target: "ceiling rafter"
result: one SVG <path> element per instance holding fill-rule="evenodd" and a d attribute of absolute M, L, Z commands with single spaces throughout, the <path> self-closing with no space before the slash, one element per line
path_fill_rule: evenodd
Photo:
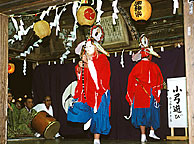
<path fill-rule="evenodd" d="M 16 14 L 21 12 L 25 12 L 29 11 L 38 10 L 45 8 L 49 7 L 48 6 L 64 4 L 66 3 L 76 1 L 74 0 L 26 0 L 20 1 L 22 0 L 15 0 L 18 2 L 16 3 L 8 1 L 3 3 L 0 3 L 0 13 L 7 14 L 7 15 Z"/>
<path fill-rule="evenodd" d="M 182 17 L 179 12 L 177 16 L 172 14 L 172 2 L 168 2 L 168 0 L 148 0 L 152 5 L 153 10 L 151 18 L 143 25 L 141 25 L 131 19 L 131 20 L 139 33 L 143 33 L 147 34 L 149 38 L 152 38 L 150 42 L 153 47 L 158 49 L 162 46 L 166 48 L 171 47 L 176 43 L 179 43 L 183 41 L 183 34 L 182 32 L 183 26 L 181 22 L 184 20 L 178 18 Z M 11 15 L 11 14 L 15 14 L 22 15 L 21 12 L 30 14 L 40 12 L 44 9 L 52 5 L 59 5 L 57 6 L 63 5 L 69 2 L 73 2 L 75 0 L 23 0 L 23 4 L 21 0 L 12 0 L 13 3 L 18 1 L 18 5 L 13 6 L 4 4 L 4 7 L 7 6 L 10 8 L 2 9 L 1 7 L 2 1 L 9 3 L 11 0 L 6 0 L 1 0 L 0 5 L 0 12 Z M 34 61 L 44 61 L 59 60 L 60 56 L 66 51 L 62 44 L 63 40 L 58 37 L 54 36 L 50 36 L 49 39 L 43 39 L 43 43 L 40 44 L 40 47 L 34 49 L 34 50 L 31 54 L 27 56 L 27 59 Z M 9 47 L 10 52 L 8 56 L 14 57 L 21 53 L 21 49 L 26 50 L 34 41 L 34 31 L 30 31 L 23 39 L 23 45 L 21 45 L 21 42 L 16 42 L 17 45 L 14 47 Z M 111 44 L 106 50 L 112 53 L 116 51 L 119 52 L 125 50 L 125 52 L 138 50 L 138 41 L 130 41 L 130 44 L 125 46 L 118 45 L 118 47 L 113 47 Z M 60 22 L 60 27 L 65 29 L 70 27 L 73 28 L 74 17 L 73 17 L 71 8 L 69 6 L 65 14 L 61 17 Z M 77 30 L 79 36 L 77 40 L 73 44 L 73 46 L 71 50 L 71 54 L 68 55 L 68 60 L 75 57 L 74 51 L 75 45 L 85 37 L 86 33 L 81 31 L 87 27 L 81 26 Z M 112 0 L 103 0 L 102 10 L 104 11 L 103 17 L 109 12 L 113 12 L 112 4 Z M 128 14 L 130 14 L 129 9 L 130 6 L 133 1 L 123 0 L 117 4 L 124 8 Z M 55 12 L 51 12 L 45 20 L 49 22 L 54 19 Z M 55 27 L 52 32 L 55 36 Z M 95 4 L 93 7 L 96 7 L 96 2 Z M 37 15 L 37 19 L 39 18 Z M 27 23 L 24 24 L 28 25 Z M 8 10 L 11 9 L 11 11 Z"/>

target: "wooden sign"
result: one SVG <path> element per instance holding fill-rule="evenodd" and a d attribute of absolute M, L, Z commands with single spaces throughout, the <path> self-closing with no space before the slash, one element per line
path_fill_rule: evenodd
<path fill-rule="evenodd" d="M 168 123 L 170 128 L 174 127 L 179 128 L 183 128 L 188 127 L 187 118 L 187 107 L 186 90 L 186 78 L 184 77 L 180 77 L 178 78 L 169 78 L 167 79 L 168 95 Z"/>
<path fill-rule="evenodd" d="M 168 78 L 167 80 L 168 98 L 168 124 L 171 129 L 171 136 L 167 136 L 167 139 L 170 140 L 187 140 L 188 138 L 187 129 L 188 125 L 187 118 L 187 107 L 186 88 L 186 77 L 181 77 L 177 78 Z M 174 133 L 174 128 L 185 128 L 185 136 L 175 136 Z"/>
<path fill-rule="evenodd" d="M 116 20 L 117 24 L 115 25 L 113 25 L 112 16 L 108 16 L 104 17 L 101 18 L 101 24 L 103 28 L 105 37 L 104 36 L 104 40 L 103 47 L 109 46 L 113 47 L 117 47 L 120 46 L 118 47 L 129 45 L 129 40 L 126 24 L 125 24 L 123 19 L 120 14 L 119 16 L 118 14 L 118 19 Z"/>

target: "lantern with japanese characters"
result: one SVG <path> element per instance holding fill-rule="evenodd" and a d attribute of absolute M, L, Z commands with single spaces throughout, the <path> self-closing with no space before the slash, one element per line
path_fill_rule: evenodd
<path fill-rule="evenodd" d="M 8 63 L 8 73 L 10 74 L 14 72 L 15 70 L 15 65 L 12 63 Z"/>
<path fill-rule="evenodd" d="M 49 25 L 48 22 L 47 22 L 43 20 L 36 22 L 34 25 L 33 31 L 34 30 L 36 35 L 39 36 L 40 40 L 41 39 L 45 37 L 50 35 L 51 34 L 51 30 Z"/>
<path fill-rule="evenodd" d="M 77 12 L 77 19 L 79 24 L 81 25 L 85 25 L 92 26 L 94 23 L 96 19 L 96 13 L 94 9 L 90 6 L 81 6 Z"/>
<path fill-rule="evenodd" d="M 136 0 L 131 4 L 130 11 L 132 18 L 136 21 L 142 20 L 146 21 L 151 17 L 152 9 L 151 4 L 146 0 Z"/>

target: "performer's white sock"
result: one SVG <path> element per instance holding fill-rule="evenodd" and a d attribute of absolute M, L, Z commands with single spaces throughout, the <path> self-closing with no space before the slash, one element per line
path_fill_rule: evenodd
<path fill-rule="evenodd" d="M 40 137 L 41 135 L 41 134 L 37 132 L 33 135 L 36 137 Z"/>
<path fill-rule="evenodd" d="M 60 136 L 60 134 L 58 132 L 55 136 L 55 138 L 61 137 Z"/>
<path fill-rule="evenodd" d="M 100 144 L 100 139 L 94 139 L 94 144 Z"/>
<path fill-rule="evenodd" d="M 157 140 L 161 139 L 159 137 L 155 135 L 154 130 L 150 130 L 149 138 L 150 137 L 155 139 L 159 139 Z"/>
<path fill-rule="evenodd" d="M 154 135 L 154 130 L 150 130 L 150 135 Z"/>
<path fill-rule="evenodd" d="M 147 141 L 146 136 L 145 134 L 141 134 L 141 142 L 146 142 Z"/>
<path fill-rule="evenodd" d="M 91 122 L 91 118 L 89 121 L 84 124 L 84 130 L 88 130 L 89 126 L 90 128 Z"/>

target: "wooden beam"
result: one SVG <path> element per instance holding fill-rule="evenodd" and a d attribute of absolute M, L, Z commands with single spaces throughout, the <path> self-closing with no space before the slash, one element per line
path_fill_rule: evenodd
<path fill-rule="evenodd" d="M 149 3 L 152 5 L 156 5 L 162 2 L 163 3 L 167 3 L 168 5 L 165 6 L 170 7 L 169 4 L 169 3 L 172 3 L 168 0 L 149 0 Z M 123 0 L 118 2 L 120 5 L 121 6 L 125 8 L 129 8 L 133 2 L 134 1 L 128 1 L 130 0 L 125 1 L 127 0 Z M 114 0 L 109 0 L 109 1 L 112 5 L 112 1 Z M 160 6 L 162 6 L 161 4 Z"/>
<path fill-rule="evenodd" d="M 154 49 L 160 49 L 162 47 L 166 48 L 170 48 L 175 47 L 175 44 L 179 43 L 183 43 L 183 38 L 179 37 L 181 38 L 175 38 L 177 39 L 171 38 L 165 40 L 164 38 L 162 41 L 150 42 L 150 45 L 153 46 Z M 130 45 L 117 47 L 111 48 L 113 47 L 109 46 L 110 47 L 105 50 L 108 51 L 110 53 L 118 52 L 122 52 L 123 48 L 125 51 L 126 52 L 132 51 L 136 51 L 140 50 L 138 41 L 130 41 L 130 43 L 129 41 Z"/>
<path fill-rule="evenodd" d="M 193 42 L 194 36 L 194 13 L 189 14 L 190 7 L 189 6 L 188 0 L 184 0 L 183 2 L 184 8 L 184 27 L 185 45 L 185 51 L 186 69 L 187 87 L 187 93 L 188 107 L 188 111 L 189 129 L 189 143 L 192 144 L 194 143 L 194 103 L 194 90 L 193 86 L 194 72 L 194 40 Z M 192 6 L 192 10 L 193 12 L 193 8 Z"/>
<path fill-rule="evenodd" d="M 45 8 L 47 8 L 49 6 L 63 4 L 70 2 L 77 1 L 75 0 L 64 0 L 66 1 L 60 0 L 35 0 L 37 1 L 32 0 L 30 0 L 35 2 L 23 1 L 24 2 L 19 5 L 18 4 L 16 5 L 11 6 L 7 5 L 3 7 L 0 7 L 0 12 L 8 15 L 15 14 L 22 12 L 24 12 L 34 10 L 39 10 Z"/>
<path fill-rule="evenodd" d="M 2 14 L 0 14 L 0 111 L 1 109 L 0 116 L 1 123 L 0 126 L 0 142 L 1 144 L 5 144 L 7 140 L 7 100 L 8 82 L 8 17 Z"/>
<path fill-rule="evenodd" d="M 10 7 L 16 5 L 14 6 L 19 5 L 25 3 L 34 2 L 38 0 L 30 0 L 26 1 L 20 0 L 10 0 L 12 1 L 8 0 L 10 1 L 5 0 L 0 2 L 0 7 L 5 8 L 8 6 Z"/>

